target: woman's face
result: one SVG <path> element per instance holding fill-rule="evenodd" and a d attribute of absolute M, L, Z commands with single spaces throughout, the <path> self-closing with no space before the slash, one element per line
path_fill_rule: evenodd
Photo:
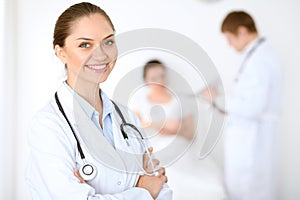
<path fill-rule="evenodd" d="M 146 71 L 145 82 L 153 89 L 158 90 L 165 89 L 167 82 L 166 72 L 165 68 L 164 68 L 159 65 L 151 67 Z"/>
<path fill-rule="evenodd" d="M 76 82 L 78 79 L 94 83 L 100 83 L 106 80 L 114 66 L 117 58 L 117 47 L 115 43 L 114 32 L 106 18 L 99 14 L 92 14 L 92 15 L 79 18 L 73 25 L 71 29 L 71 34 L 66 38 L 64 47 L 56 47 L 56 52 L 59 57 L 67 66 L 68 77 L 67 82 L 74 87 Z"/>

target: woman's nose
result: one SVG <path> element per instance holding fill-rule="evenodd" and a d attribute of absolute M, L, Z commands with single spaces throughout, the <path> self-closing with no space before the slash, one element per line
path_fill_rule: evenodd
<path fill-rule="evenodd" d="M 108 58 L 107 52 L 105 52 L 101 45 L 99 45 L 93 50 L 92 57 L 92 58 L 98 60 L 98 61 L 102 61 Z"/>

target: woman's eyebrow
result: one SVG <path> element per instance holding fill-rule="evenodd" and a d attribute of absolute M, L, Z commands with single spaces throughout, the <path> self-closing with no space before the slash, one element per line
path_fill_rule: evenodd
<path fill-rule="evenodd" d="M 80 38 L 75 39 L 78 40 L 84 40 L 93 41 L 93 39 L 84 37 L 80 37 Z M 104 40 L 113 36 L 115 35 L 113 34 L 111 34 L 109 35 L 102 39 Z"/>
<path fill-rule="evenodd" d="M 75 39 L 78 40 L 84 40 L 93 41 L 93 39 L 89 38 L 82 37 L 80 38 Z"/>
<path fill-rule="evenodd" d="M 104 40 L 113 36 L 115 35 L 113 34 L 111 34 L 109 35 L 102 39 Z"/>

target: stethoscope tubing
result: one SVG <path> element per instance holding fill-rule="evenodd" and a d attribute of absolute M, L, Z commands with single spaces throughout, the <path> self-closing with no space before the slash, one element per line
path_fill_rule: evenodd
<path fill-rule="evenodd" d="M 85 156 L 82 150 L 78 137 L 77 137 L 73 128 L 62 106 L 58 97 L 57 92 L 55 94 L 55 98 L 56 104 L 57 104 L 60 111 L 64 117 L 68 124 L 71 130 L 76 141 L 78 150 L 80 154 L 81 159 L 85 161 Z"/>
<path fill-rule="evenodd" d="M 256 50 L 266 39 L 262 37 L 263 38 L 259 38 L 254 46 L 249 50 L 241 64 L 236 78 L 235 77 L 235 82 L 238 82 L 239 78 L 239 77 L 243 72 L 245 68 L 245 65 L 248 60 L 253 54 Z"/>
<path fill-rule="evenodd" d="M 142 171 L 141 175 L 155 176 L 159 175 L 157 171 L 155 171 L 155 167 L 152 160 L 152 157 L 145 143 L 144 138 L 140 131 L 139 131 L 137 127 L 130 123 L 127 123 L 120 109 L 116 104 L 115 102 L 111 100 L 118 114 L 122 121 L 120 125 L 120 129 L 123 137 L 127 145 L 127 146 L 132 148 L 129 142 L 128 135 L 124 129 L 125 126 L 128 126 L 135 130 L 135 132 L 139 132 L 138 133 L 141 138 L 141 142 L 142 142 L 145 149 L 147 155 L 149 159 L 148 164 L 150 164 L 152 169 L 152 173 L 147 173 L 142 167 Z M 87 165 L 92 167 L 95 171 L 92 176 L 88 176 L 91 174 L 86 174 L 84 171 L 82 175 L 85 180 L 90 180 L 94 178 L 96 174 L 96 168 L 90 163 L 86 162 L 85 157 L 78 138 L 76 135 L 74 130 L 59 100 L 57 92 L 55 94 L 55 100 L 57 105 L 59 109 L 66 121 L 71 130 L 74 137 L 76 141 L 78 150 L 80 154 L 81 160 L 82 158 L 84 165 L 80 168 L 84 169 Z"/>

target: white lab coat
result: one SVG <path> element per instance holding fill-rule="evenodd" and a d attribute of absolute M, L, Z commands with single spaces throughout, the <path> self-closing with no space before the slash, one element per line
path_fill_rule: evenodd
<path fill-rule="evenodd" d="M 225 138 L 224 142 L 225 154 L 225 180 L 230 199 L 247 200 L 272 200 L 276 199 L 275 188 L 276 184 L 275 173 L 275 164 L 274 160 L 275 152 L 275 138 L 276 120 L 278 116 L 280 108 L 281 88 L 281 81 L 280 62 L 265 40 L 255 50 L 245 63 L 244 69 L 238 78 L 235 88 L 234 94 L 226 100 L 227 105 L 226 109 L 228 112 L 228 122 L 225 131 Z M 254 41 L 247 46 L 243 53 L 244 58 L 257 41 Z"/>
<path fill-rule="evenodd" d="M 119 128 L 119 124 L 113 123 L 113 134 L 115 145 L 115 150 L 90 120 L 85 121 L 75 120 L 73 107 L 75 104 L 73 96 L 63 84 L 58 91 L 59 99 L 70 122 L 78 135 L 78 130 L 88 127 L 88 131 L 96 131 L 100 138 L 98 142 L 102 149 L 100 154 L 104 156 L 103 162 L 96 159 L 89 152 L 86 145 L 83 141 L 80 135 L 79 140 L 87 161 L 95 165 L 97 169 L 97 176 L 86 184 L 79 183 L 78 179 L 74 175 L 72 170 L 76 167 L 79 169 L 83 162 L 78 151 L 75 139 L 72 132 L 65 119 L 59 110 L 54 98 L 39 112 L 38 112 L 34 118 L 29 131 L 28 138 L 31 154 L 26 173 L 26 180 L 30 188 L 33 199 L 44 200 L 53 199 L 57 200 L 61 199 L 80 200 L 87 199 L 116 200 L 153 199 L 147 190 L 135 187 L 138 178 L 138 174 L 126 172 L 127 167 L 131 165 L 122 157 L 122 150 L 130 152 L 122 136 Z M 168 200 L 172 199 L 172 190 L 165 184 L 157 199 L 164 200 Z M 139 123 L 136 117 L 124 107 L 120 106 L 123 114 L 127 121 L 135 124 Z M 143 146 L 137 142 L 132 142 L 133 150 L 143 152 Z M 119 117 L 114 111 L 112 117 L 113 122 Z M 109 157 L 111 160 L 104 160 Z M 109 161 L 112 163 L 105 163 Z"/>

